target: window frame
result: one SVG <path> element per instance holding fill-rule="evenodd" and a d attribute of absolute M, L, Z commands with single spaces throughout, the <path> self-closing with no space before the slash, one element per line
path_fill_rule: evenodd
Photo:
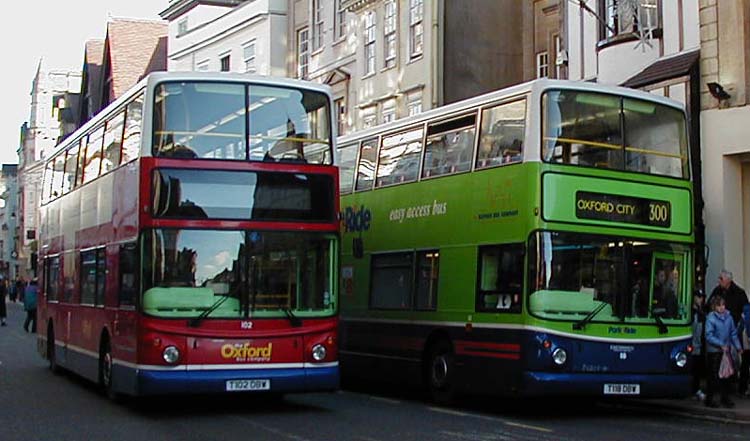
<path fill-rule="evenodd" d="M 60 255 L 46 256 L 44 264 L 44 291 L 47 302 L 59 302 L 60 292 L 60 278 L 61 272 L 60 259 Z M 57 276 L 54 285 L 51 275 L 51 271 L 54 261 L 56 264 L 56 274 Z"/>
<path fill-rule="evenodd" d="M 398 53 L 398 42 L 397 38 L 398 18 L 398 8 L 396 0 L 386 0 L 384 5 L 383 34 L 383 55 L 384 57 L 383 68 L 387 69 L 395 67 L 397 63 Z"/>
<path fill-rule="evenodd" d="M 377 15 L 375 10 L 370 10 L 364 13 L 363 27 L 363 43 L 364 53 L 363 60 L 364 64 L 363 73 L 363 77 L 367 77 L 376 73 L 376 41 Z"/>
<path fill-rule="evenodd" d="M 256 63 L 257 55 L 256 51 L 257 45 L 256 46 L 257 40 L 253 39 L 246 43 L 242 46 L 243 52 L 243 60 L 245 67 L 245 73 L 253 74 L 257 73 L 257 68 Z M 248 56 L 248 50 L 252 47 L 252 55 Z"/>
<path fill-rule="evenodd" d="M 536 78 L 549 78 L 549 71 L 550 73 L 549 64 L 549 52 L 545 50 L 546 51 L 541 51 L 536 54 Z"/>
<path fill-rule="evenodd" d="M 395 185 L 417 182 L 419 180 L 421 173 L 422 160 L 424 152 L 425 140 L 425 135 L 426 131 L 424 122 L 419 124 L 403 128 L 397 131 L 384 134 L 380 137 L 378 152 L 377 164 L 375 170 L 375 177 L 374 187 L 375 189 L 387 187 Z M 421 132 L 419 138 L 420 148 L 419 152 L 413 155 L 417 158 L 417 167 L 414 176 L 409 180 L 407 175 L 395 175 L 392 170 L 391 173 L 380 175 L 380 170 L 382 163 L 382 156 L 384 152 L 384 142 L 389 139 L 409 134 L 417 131 Z M 387 182 L 381 183 L 381 178 L 400 176 L 405 177 L 397 182 Z M 401 142 L 388 147 L 393 148 L 405 147 L 416 142 L 416 136 L 413 141 Z M 391 159 L 396 164 L 404 158 L 403 153 L 397 157 Z"/>
<path fill-rule="evenodd" d="M 106 248 L 102 246 L 79 251 L 79 264 L 78 268 L 79 274 L 79 280 L 80 304 L 86 306 L 103 307 L 105 303 L 106 293 Z M 91 263 L 90 259 L 93 259 L 93 267 L 94 275 L 93 286 L 89 286 L 89 281 L 86 272 L 87 269 L 91 270 Z M 84 297 L 85 289 L 93 289 L 93 298 Z"/>
<path fill-rule="evenodd" d="M 297 79 L 307 79 L 309 74 L 310 50 L 310 41 L 309 28 L 306 26 L 297 30 L 296 34 L 297 36 L 296 46 L 297 52 Z"/>
<path fill-rule="evenodd" d="M 526 267 L 526 243 L 522 241 L 518 242 L 511 242 L 499 244 L 490 244 L 477 247 L 477 272 L 475 284 L 475 312 L 481 312 L 504 313 L 518 314 L 522 313 L 523 307 L 527 268 Z M 505 294 L 501 288 L 497 287 L 494 289 L 482 289 L 482 284 L 484 272 L 483 253 L 489 250 L 497 250 L 499 255 L 505 252 L 515 253 L 515 259 L 514 265 L 520 265 L 520 272 L 511 269 L 511 271 L 505 270 L 506 273 L 511 272 L 515 274 L 517 278 L 516 282 L 520 281 L 520 286 L 517 292 L 506 293 L 511 296 L 510 303 L 507 308 L 492 308 L 484 306 L 485 302 L 483 300 L 484 296 L 493 295 L 498 295 L 498 304 L 500 301 L 500 295 Z M 499 282 L 502 263 L 498 262 L 497 274 L 496 275 Z"/>
<path fill-rule="evenodd" d="M 324 42 L 324 34 L 325 20 L 323 10 L 323 0 L 312 0 L 311 16 L 312 30 L 312 52 L 315 52 L 323 48 Z"/>
<path fill-rule="evenodd" d="M 334 43 L 344 39 L 346 35 L 346 29 L 347 25 L 346 20 L 346 9 L 341 6 L 343 0 L 334 0 L 334 27 L 333 25 L 334 32 Z"/>
<path fill-rule="evenodd" d="M 411 61 L 422 56 L 424 52 L 424 4 L 423 0 L 409 0 L 409 57 Z"/>
<path fill-rule="evenodd" d="M 226 52 L 228 53 L 223 53 L 219 55 L 219 62 L 220 66 L 219 71 L 222 72 L 230 72 L 231 70 L 231 52 Z"/>
<path fill-rule="evenodd" d="M 599 33 L 598 38 L 598 46 L 599 48 L 612 44 L 636 40 L 640 38 L 640 29 L 638 25 L 639 18 L 634 15 L 630 18 L 632 19 L 631 29 L 621 29 L 621 16 L 618 10 L 618 4 L 623 0 L 598 0 L 597 6 L 599 14 L 602 18 L 599 23 L 598 28 Z M 650 31 L 653 38 L 659 38 L 663 35 L 662 26 L 662 20 L 663 14 L 661 0 L 646 0 L 653 2 L 651 6 L 655 9 L 656 21 Z M 644 30 L 644 33 L 648 34 L 649 30 Z"/>
<path fill-rule="evenodd" d="M 379 311 L 414 311 L 418 312 L 437 311 L 439 303 L 439 295 L 440 273 L 439 269 L 440 251 L 435 248 L 377 253 L 371 255 L 370 264 L 370 284 L 368 296 L 368 309 Z M 390 306 L 384 305 L 376 306 L 374 301 L 376 297 L 374 289 L 376 278 L 376 269 L 390 269 L 395 268 L 409 274 L 408 287 L 401 297 L 407 304 L 403 306 Z M 430 285 L 429 295 L 431 307 L 419 307 L 420 276 L 419 276 L 421 256 L 430 254 L 436 255 L 437 264 L 433 266 L 437 268 L 437 274 L 434 278 L 435 283 Z M 384 262 L 381 267 L 376 267 L 378 259 L 389 259 L 404 258 L 404 262 Z"/>

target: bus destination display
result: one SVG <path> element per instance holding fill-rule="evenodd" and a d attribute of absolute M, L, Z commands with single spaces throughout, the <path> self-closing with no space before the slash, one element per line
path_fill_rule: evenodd
<path fill-rule="evenodd" d="M 591 219 L 625 223 L 664 227 L 668 228 L 671 224 L 671 202 L 634 197 L 578 191 L 576 195 L 576 217 L 582 219 Z"/>

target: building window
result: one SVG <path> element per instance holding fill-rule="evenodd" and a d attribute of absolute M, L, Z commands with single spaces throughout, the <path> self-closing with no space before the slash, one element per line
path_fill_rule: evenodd
<path fill-rule="evenodd" d="M 658 27 L 659 23 L 658 0 L 600 0 L 599 6 L 606 25 L 601 25 L 603 39 L 609 39 L 624 34 L 631 34 L 643 30 L 647 31 Z"/>
<path fill-rule="evenodd" d="M 415 58 L 421 56 L 423 52 L 423 35 L 424 31 L 423 26 L 423 0 L 409 0 L 410 8 L 409 18 L 410 32 L 410 58 Z"/>
<path fill-rule="evenodd" d="M 377 117 L 376 110 L 374 106 L 361 109 L 362 126 L 363 130 L 368 128 L 373 127 L 377 124 Z"/>
<path fill-rule="evenodd" d="M 376 15 L 374 11 L 368 11 L 365 16 L 364 46 L 365 58 L 365 76 L 375 72 L 375 52 L 376 30 Z"/>
<path fill-rule="evenodd" d="M 407 110 L 408 116 L 416 115 L 422 112 L 422 95 L 421 91 L 416 93 L 408 94 L 407 106 Z"/>
<path fill-rule="evenodd" d="M 346 130 L 347 110 L 345 100 L 343 97 L 337 99 L 334 101 L 336 113 L 338 121 L 338 134 L 341 135 L 345 134 Z"/>
<path fill-rule="evenodd" d="M 396 62 L 397 42 L 396 38 L 397 18 L 396 0 L 388 0 L 385 4 L 384 29 L 384 67 L 389 68 L 395 66 Z"/>
<path fill-rule="evenodd" d="M 547 78 L 549 75 L 549 56 L 548 52 L 544 51 L 537 54 L 536 57 L 536 68 L 537 78 Z"/>
<path fill-rule="evenodd" d="M 323 45 L 324 20 L 322 0 L 313 0 L 313 21 L 312 19 L 313 27 L 313 51 L 320 49 Z"/>
<path fill-rule="evenodd" d="M 308 75 L 309 59 L 309 32 L 308 28 L 302 28 L 297 33 L 297 61 L 298 66 L 297 73 L 298 78 L 302 79 L 306 79 Z"/>
<path fill-rule="evenodd" d="M 383 103 L 382 114 L 382 123 L 388 123 L 396 120 L 396 104 L 395 99 L 389 99 Z"/>
<path fill-rule="evenodd" d="M 186 33 L 188 32 L 188 19 L 186 16 L 185 18 L 179 21 L 177 25 L 177 36 L 181 36 Z"/>
<path fill-rule="evenodd" d="M 196 65 L 196 70 L 200 72 L 207 72 L 209 69 L 210 60 L 205 60 L 200 62 Z"/>
<path fill-rule="evenodd" d="M 230 70 L 230 53 L 220 57 L 220 71 L 225 72 L 231 71 Z"/>
<path fill-rule="evenodd" d="M 342 0 L 335 0 L 334 23 L 334 39 L 338 40 L 345 37 L 346 32 L 346 10 L 341 6 Z"/>
<path fill-rule="evenodd" d="M 245 66 L 245 73 L 256 73 L 256 48 L 255 39 L 245 45 L 243 48 L 243 55 Z"/>

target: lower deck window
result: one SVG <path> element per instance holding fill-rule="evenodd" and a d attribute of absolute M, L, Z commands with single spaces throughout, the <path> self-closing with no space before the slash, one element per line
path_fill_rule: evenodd
<path fill-rule="evenodd" d="M 524 244 L 508 244 L 502 245 L 481 247 L 479 251 L 479 274 L 476 310 L 481 311 L 510 312 L 520 312 L 524 264 Z"/>
<path fill-rule="evenodd" d="M 370 305 L 372 309 L 414 310 L 435 310 L 437 306 L 437 297 L 439 266 L 439 251 L 428 251 L 406 252 L 372 255 L 372 279 Z"/>

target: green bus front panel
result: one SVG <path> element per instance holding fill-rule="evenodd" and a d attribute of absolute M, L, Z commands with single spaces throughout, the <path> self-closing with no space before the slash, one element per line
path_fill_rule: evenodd
<path fill-rule="evenodd" d="M 691 194 L 688 188 L 629 181 L 610 177 L 583 176 L 557 172 L 545 172 L 542 176 L 542 219 L 547 222 L 574 224 L 582 230 L 592 227 L 601 226 L 620 228 L 625 233 L 632 236 L 642 235 L 644 231 L 688 236 L 692 234 L 692 205 Z"/>

